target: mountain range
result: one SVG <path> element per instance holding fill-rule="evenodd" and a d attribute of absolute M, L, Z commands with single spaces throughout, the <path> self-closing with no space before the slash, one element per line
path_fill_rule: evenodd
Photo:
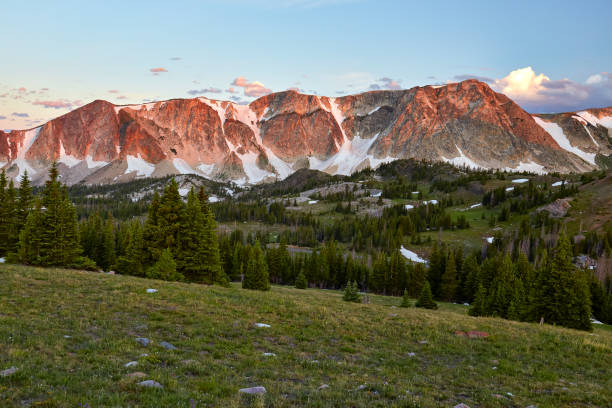
<path fill-rule="evenodd" d="M 485 83 L 473 79 L 441 86 L 425 86 L 402 90 L 373 91 L 335 98 L 286 91 L 263 96 L 246 105 L 204 98 L 180 99 L 122 106 L 101 100 L 94 101 L 33 129 L 0 132 L 0 167 L 5 169 L 9 178 L 18 179 L 26 171 L 36 185 L 45 181 L 47 168 L 56 160 L 64 183 L 104 184 L 127 181 L 137 178 L 193 173 L 217 180 L 230 180 L 240 184 L 255 184 L 284 178 L 301 168 L 317 169 L 332 174 L 349 174 L 360 169 L 403 158 L 418 158 L 474 167 L 537 172 L 584 172 L 608 166 L 612 158 L 612 107 L 557 114 L 530 114 L 506 96 L 493 90 Z"/>

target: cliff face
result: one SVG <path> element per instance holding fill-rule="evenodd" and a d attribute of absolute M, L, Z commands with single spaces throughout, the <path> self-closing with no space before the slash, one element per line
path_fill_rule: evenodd
<path fill-rule="evenodd" d="M 240 183 L 257 183 L 285 177 L 300 168 L 314 168 L 336 174 L 347 174 L 368 166 L 374 167 L 391 160 L 413 157 L 447 161 L 477 167 L 540 171 L 586 171 L 597 167 L 597 157 L 611 155 L 612 108 L 594 109 L 582 112 L 532 116 L 504 95 L 495 92 L 484 83 L 470 80 L 438 87 L 428 86 L 398 91 L 377 91 L 337 98 L 322 97 L 289 91 L 271 94 L 244 105 L 204 98 L 180 99 L 138 105 L 116 106 L 104 101 L 95 101 L 34 129 L 0 132 L 0 167 L 4 167 L 10 177 L 19 178 L 26 170 L 35 183 L 42 183 L 50 163 L 57 161 L 65 182 L 109 183 L 150 176 L 184 173 L 194 173 L 217 179 L 231 179 Z"/>

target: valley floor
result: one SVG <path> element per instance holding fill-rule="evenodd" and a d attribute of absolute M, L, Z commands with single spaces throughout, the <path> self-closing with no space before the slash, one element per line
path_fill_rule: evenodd
<path fill-rule="evenodd" d="M 395 307 L 402 299 L 372 295 L 370 304 L 343 303 L 340 292 L 275 286 L 267 293 L 248 291 L 235 286 L 226 288 L 158 281 L 96 273 L 0 265 L 0 406 L 89 407 L 114 406 L 164 407 L 241 406 L 240 388 L 260 386 L 266 387 L 265 405 L 277 407 L 350 407 L 451 407 L 462 402 L 472 407 L 577 407 L 612 407 L 612 329 L 597 324 L 593 333 L 495 319 L 468 317 L 464 306 L 443 303 L 438 311 Z M 490 333 L 487 339 L 470 339 L 454 335 L 458 331 L 478 330 Z M 137 383 L 153 379 L 164 388 L 146 388 Z M 152 340 L 146 348 L 136 341 L 140 336 Z M 162 348 L 163 341 L 173 344 L 177 350 Z M 13 367 L 17 370 L 4 376 L 2 372 Z M 255 323 L 265 323 L 271 327 L 256 328 Z M 157 293 L 147 293 L 148 288 L 158 289 Z M 132 361 L 138 362 L 130 367 L 124 365 Z"/>

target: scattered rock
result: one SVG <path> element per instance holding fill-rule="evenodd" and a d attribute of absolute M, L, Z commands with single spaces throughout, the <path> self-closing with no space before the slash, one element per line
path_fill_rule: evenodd
<path fill-rule="evenodd" d="M 493 370 L 497 370 L 497 366 L 493 366 L 492 368 Z"/>
<path fill-rule="evenodd" d="M 138 378 L 142 378 L 147 376 L 147 374 L 143 372 L 134 372 L 127 374 L 127 377 Z"/>
<path fill-rule="evenodd" d="M 506 395 L 511 397 L 515 396 L 510 392 L 506 392 Z"/>
<path fill-rule="evenodd" d="M 269 324 L 261 323 L 255 323 L 255 327 L 260 328 L 270 328 L 271 326 Z"/>
<path fill-rule="evenodd" d="M 249 394 L 264 394 L 267 392 L 266 391 L 265 387 L 261 386 L 255 386 L 257 387 L 252 387 L 240 389 L 239 391 L 240 393 Z"/>
<path fill-rule="evenodd" d="M 131 361 L 127 363 L 123 366 L 127 368 L 132 367 L 137 365 L 139 363 L 136 361 Z"/>
<path fill-rule="evenodd" d="M 71 338 L 73 336 L 67 335 L 62 336 L 67 339 Z"/>
<path fill-rule="evenodd" d="M 392 312 L 391 317 L 396 317 L 399 315 L 397 313 L 393 313 Z"/>
<path fill-rule="evenodd" d="M 146 293 L 155 293 L 159 291 L 156 289 L 148 288 L 147 290 L 146 288 Z"/>
<path fill-rule="evenodd" d="M 136 341 L 143 346 L 146 347 L 150 344 L 151 344 L 151 341 L 147 338 L 139 337 L 135 339 L 137 340 Z"/>
<path fill-rule="evenodd" d="M 11 367 L 2 371 L 0 371 L 0 377 L 7 377 L 11 375 L 12 375 L 18 371 L 18 368 L 14 366 Z"/>
<path fill-rule="evenodd" d="M 159 344 L 167 350 L 177 350 L 177 348 L 173 345 L 170 343 L 163 341 Z"/>
<path fill-rule="evenodd" d="M 410 357 L 415 357 L 416 355 L 417 354 L 413 352 L 409 352 L 408 355 Z"/>
<path fill-rule="evenodd" d="M 276 355 L 275 353 L 267 352 L 263 353 L 263 356 L 270 357 L 275 357 Z"/>
<path fill-rule="evenodd" d="M 146 380 L 139 383 L 137 384 L 144 387 L 155 388 L 163 388 L 163 386 L 159 383 L 153 380 Z"/>
<path fill-rule="evenodd" d="M 330 388 L 331 387 L 327 384 L 322 384 L 322 385 L 318 387 L 319 392 L 320 391 L 324 389 Z"/>
<path fill-rule="evenodd" d="M 139 356 L 142 357 L 148 357 L 148 354 L 147 353 L 143 353 Z"/>
<path fill-rule="evenodd" d="M 362 384 L 356 388 L 356 391 L 360 391 L 366 389 L 367 387 L 367 385 L 366 384 Z"/>
<path fill-rule="evenodd" d="M 492 394 L 492 398 L 493 397 L 497 399 L 503 399 L 504 397 L 503 395 L 497 394 Z"/>
<path fill-rule="evenodd" d="M 469 406 L 463 403 L 461 403 L 456 405 L 452 408 L 470 408 Z"/>
<path fill-rule="evenodd" d="M 426 340 L 421 340 L 417 342 L 420 344 L 428 344 L 428 341 Z"/>

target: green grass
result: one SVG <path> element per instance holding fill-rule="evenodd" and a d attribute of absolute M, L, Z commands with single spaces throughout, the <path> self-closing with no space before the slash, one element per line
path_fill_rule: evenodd
<path fill-rule="evenodd" d="M 597 327 L 593 333 L 486 318 L 468 317 L 464 306 L 443 304 L 438 311 L 391 307 L 401 299 L 373 296 L 370 304 L 343 303 L 340 292 L 273 287 L 269 293 L 246 291 L 237 287 L 221 288 L 73 271 L 0 265 L 0 371 L 16 365 L 18 373 L 0 379 L 0 406 L 89 407 L 168 407 L 241 406 L 238 388 L 263 385 L 268 391 L 262 404 L 271 407 L 387 407 L 451 407 L 462 401 L 472 407 L 561 407 L 612 406 L 612 331 Z M 453 335 L 455 330 L 480 330 L 490 333 L 490 338 L 471 340 Z M 141 388 L 135 383 L 152 378 L 165 386 L 160 390 Z M 145 349 L 134 340 L 140 336 L 150 338 L 154 343 Z M 177 351 L 168 351 L 158 346 L 164 340 L 178 347 Z M 141 379 L 126 376 L 135 370 L 147 374 Z M 255 329 L 254 322 L 270 323 L 271 328 Z M 124 368 L 128 361 L 139 361 L 136 367 Z M 160 290 L 154 294 L 144 292 L 149 286 Z M 277 357 L 262 357 L 263 352 L 276 353 Z M 329 388 L 318 392 L 321 384 L 329 384 Z"/>

